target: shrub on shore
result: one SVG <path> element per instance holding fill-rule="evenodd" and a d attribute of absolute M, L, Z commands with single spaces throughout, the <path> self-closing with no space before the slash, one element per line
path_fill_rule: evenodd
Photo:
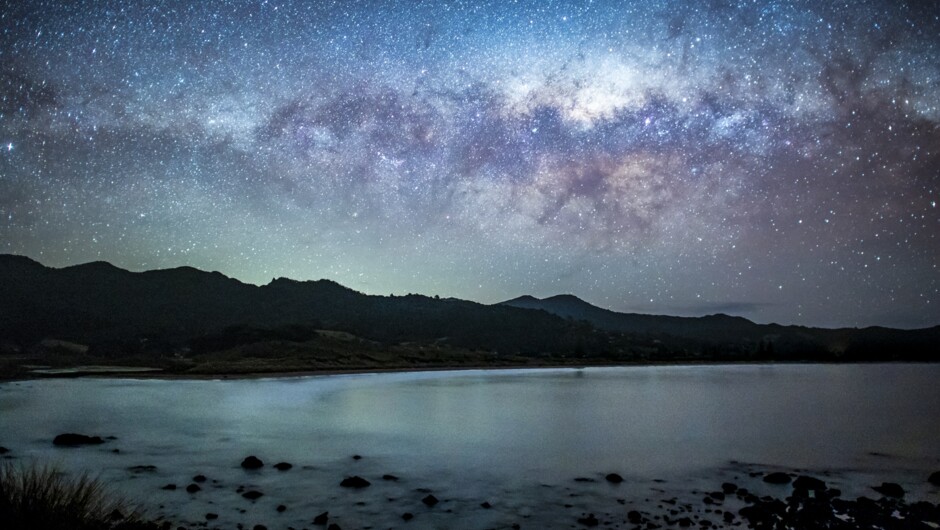
<path fill-rule="evenodd" d="M 54 467 L 46 465 L 26 465 L 7 462 L 0 465 L 0 520 L 4 529 L 9 530 L 158 530 L 170 526 L 144 520 L 138 511 L 130 507 L 122 500 L 111 496 L 100 481 L 85 474 L 72 478 Z"/>

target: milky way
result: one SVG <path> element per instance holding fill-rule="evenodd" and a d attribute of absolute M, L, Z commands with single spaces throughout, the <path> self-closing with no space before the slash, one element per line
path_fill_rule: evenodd
<path fill-rule="evenodd" d="M 927 326 L 940 322 L 940 13 L 933 2 L 697 1 L 235 2 L 73 2 L 0 2 L 0 252 L 23 254 L 55 267 L 102 259 L 133 270 L 190 265 L 261 284 L 281 275 L 298 279 L 329 278 L 369 294 L 420 292 L 493 303 L 525 293 L 542 296 L 568 292 L 613 310 L 692 315 L 727 312 L 760 321 L 830 326 Z"/>

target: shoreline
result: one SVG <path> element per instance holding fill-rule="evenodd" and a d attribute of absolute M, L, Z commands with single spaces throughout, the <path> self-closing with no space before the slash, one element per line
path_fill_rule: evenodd
<path fill-rule="evenodd" d="M 482 371 L 540 369 L 565 369 L 578 370 L 588 368 L 646 367 L 747 366 L 770 365 L 859 365 L 882 364 L 937 364 L 933 361 L 884 361 L 867 363 L 823 361 L 699 361 L 597 363 L 566 364 L 552 363 L 490 365 L 393 366 L 385 367 L 325 368 L 321 370 L 287 370 L 197 373 L 169 372 L 153 367 L 138 367 L 102 365 L 88 366 L 89 370 L 81 370 L 82 366 L 73 367 L 74 371 L 53 372 L 47 373 L 28 372 L 16 377 L 6 378 L 0 377 L 0 383 L 49 379 L 73 379 L 80 378 L 113 379 L 214 381 L 264 379 L 279 379 L 323 376 L 401 373 Z"/>

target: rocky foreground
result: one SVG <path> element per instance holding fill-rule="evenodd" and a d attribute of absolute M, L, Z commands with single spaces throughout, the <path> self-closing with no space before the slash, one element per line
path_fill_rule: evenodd
<path fill-rule="evenodd" d="M 787 529 L 913 529 L 934 530 L 940 527 L 940 505 L 935 503 L 940 493 L 940 470 L 926 476 L 917 501 L 899 483 L 885 482 L 869 486 L 871 497 L 844 498 L 842 492 L 821 478 L 806 473 L 747 469 L 735 475 L 736 480 L 718 483 L 711 489 L 653 487 L 640 499 L 629 493 L 629 480 L 615 472 L 570 478 L 557 485 L 542 484 L 531 498 L 538 498 L 537 509 L 514 507 L 503 491 L 481 500 L 446 491 L 436 491 L 416 483 L 418 479 L 387 473 L 362 472 L 368 468 L 356 467 L 363 456 L 351 456 L 348 474 L 336 477 L 333 494 L 317 501 L 319 509 L 311 511 L 309 506 L 290 506 L 290 501 L 277 498 L 279 482 L 295 480 L 300 488 L 304 480 L 290 476 L 314 467 L 295 465 L 289 462 L 266 463 L 259 456 L 249 455 L 240 460 L 240 480 L 215 478 L 199 472 L 183 483 L 165 483 L 158 488 L 179 498 L 159 506 L 160 515 L 151 527 L 169 530 L 225 528 L 265 530 L 269 528 L 342 530 L 352 528 L 605 528 L 651 530 L 677 528 L 718 529 L 722 528 Z M 69 451 L 114 442 L 116 438 L 67 433 L 57 436 L 52 443 Z M 156 466 L 143 464 L 125 468 L 132 477 L 160 476 Z M 4 459 L 16 459 L 12 450 L 0 447 Z M 204 505 L 206 512 L 194 520 L 193 509 Z M 121 528 L 121 513 L 114 513 L 114 528 Z M 297 524 L 299 511 L 309 511 L 303 524 Z M 292 511 L 291 524 L 279 516 Z"/>

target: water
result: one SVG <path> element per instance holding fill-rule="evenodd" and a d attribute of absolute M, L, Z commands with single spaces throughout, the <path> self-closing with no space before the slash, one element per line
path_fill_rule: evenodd
<path fill-rule="evenodd" d="M 484 528 L 518 522 L 539 526 L 585 511 L 622 510 L 657 495 L 694 495 L 695 489 L 713 489 L 724 480 L 751 481 L 755 491 L 765 486 L 747 476 L 754 471 L 803 469 L 822 475 L 849 494 L 870 494 L 869 486 L 885 480 L 900 482 L 913 494 L 937 503 L 939 494 L 924 479 L 940 462 L 940 365 L 885 364 L 881 365 L 763 365 L 649 367 L 400 373 L 219 381 L 104 379 L 56 379 L 0 384 L 0 442 L 17 459 L 54 462 L 71 471 L 92 470 L 120 492 L 177 521 L 201 521 L 207 512 L 219 513 L 219 527 L 262 522 L 270 528 L 309 527 L 312 516 L 327 510 L 342 527 L 401 525 L 404 511 L 417 514 L 411 526 Z M 118 438 L 98 447 L 53 448 L 51 438 L 64 431 Z M 341 479 L 356 473 L 374 484 L 361 492 L 337 487 Z M 269 464 L 261 472 L 245 472 L 238 463 L 252 453 Z M 181 491 L 199 472 L 210 479 L 195 496 Z M 261 490 L 266 495 L 252 504 L 236 493 L 239 486 Z M 419 500 L 430 491 L 444 502 L 429 510 Z M 613 471 L 628 479 L 620 486 L 609 485 L 603 477 Z M 294 469 L 281 473 L 269 467 L 280 460 L 294 464 Z M 129 466 L 156 465 L 156 472 L 131 472 Z M 380 479 L 388 472 L 401 478 L 397 483 Z M 178 491 L 161 490 L 168 482 L 178 484 Z M 488 511 L 479 507 L 483 500 L 495 505 Z M 274 510 L 279 503 L 289 507 L 283 514 Z"/>

